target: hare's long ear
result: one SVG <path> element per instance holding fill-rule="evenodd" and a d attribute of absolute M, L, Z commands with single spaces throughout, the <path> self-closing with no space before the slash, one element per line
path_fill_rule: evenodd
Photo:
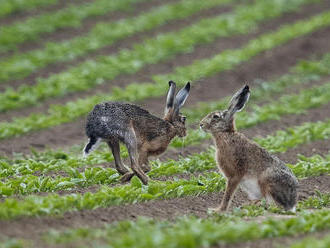
<path fill-rule="evenodd" d="M 189 95 L 190 87 L 190 82 L 188 82 L 185 86 L 185 87 L 180 90 L 177 94 L 175 98 L 175 102 L 174 107 L 175 113 L 178 114 L 180 109 L 184 104 L 186 100 Z"/>
<path fill-rule="evenodd" d="M 237 112 L 241 111 L 244 107 L 249 98 L 250 94 L 249 87 L 250 86 L 246 85 L 245 86 L 235 93 L 230 102 L 230 103 L 226 117 L 227 119 L 231 119 L 234 115 Z"/>
<path fill-rule="evenodd" d="M 167 95 L 165 111 L 165 119 L 169 119 L 173 112 L 174 104 L 175 101 L 175 97 L 176 83 L 172 81 L 169 81 L 169 90 Z"/>

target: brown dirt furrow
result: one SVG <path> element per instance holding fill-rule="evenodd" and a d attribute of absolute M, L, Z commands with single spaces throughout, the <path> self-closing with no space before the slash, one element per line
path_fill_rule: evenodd
<path fill-rule="evenodd" d="M 19 22 L 24 21 L 24 19 L 43 14 L 46 14 L 54 12 L 66 7 L 70 5 L 71 4 L 81 4 L 93 1 L 94 0 L 57 0 L 59 1 L 55 4 L 50 5 L 46 6 L 42 6 L 35 9 L 29 10 L 25 10 L 13 13 L 5 17 L 1 18 L 0 19 L 0 26 L 7 25 L 9 25 L 15 22 Z"/>
<path fill-rule="evenodd" d="M 2 227 L 2 234 L 11 237 L 30 238 L 37 239 L 41 233 L 50 228 L 54 228 L 58 230 L 62 230 L 68 228 L 87 226 L 97 227 L 107 223 L 127 219 L 134 220 L 139 216 L 144 216 L 159 219 L 168 219 L 172 220 L 178 216 L 193 214 L 199 217 L 206 217 L 208 208 L 219 205 L 224 192 L 214 193 L 197 196 L 192 196 L 167 200 L 159 200 L 142 203 L 117 206 L 113 206 L 106 208 L 100 208 L 93 210 L 86 210 L 75 212 L 67 213 L 59 217 L 43 217 L 37 218 L 25 217 L 20 219 L 8 221 L 0 221 L 0 225 Z M 330 185 L 330 176 L 325 176 L 327 175 L 300 180 L 300 190 L 303 189 L 303 192 L 299 191 L 299 201 L 309 196 L 313 196 L 316 188 L 325 193 L 329 193 Z M 233 201 L 233 207 L 237 207 L 248 203 L 246 196 L 240 191 L 238 191 Z"/>
<path fill-rule="evenodd" d="M 309 157 L 315 154 L 326 155 L 330 153 L 330 142 L 329 138 L 324 140 L 318 140 L 307 144 L 301 145 L 292 149 L 290 149 L 284 153 L 280 153 L 276 154 L 280 159 L 288 163 L 289 163 L 293 164 L 297 162 L 297 156 L 298 154 Z"/>
<path fill-rule="evenodd" d="M 151 65 L 145 67 L 138 72 L 131 75 L 120 75 L 117 78 L 106 83 L 95 87 L 89 91 L 71 93 L 65 96 L 46 100 L 37 106 L 29 107 L 0 114 L 0 119 L 5 120 L 9 120 L 14 116 L 25 116 L 33 112 L 45 112 L 51 104 L 62 104 L 69 101 L 99 93 L 110 92 L 113 86 L 124 87 L 133 82 L 145 82 L 152 81 L 151 76 L 157 74 L 162 74 L 172 72 L 175 67 L 189 65 L 195 60 L 212 57 L 215 54 L 227 49 L 240 48 L 243 44 L 261 34 L 275 29 L 284 24 L 293 22 L 298 19 L 307 18 L 321 11 L 320 6 L 313 5 L 309 5 L 298 12 L 284 15 L 279 18 L 266 22 L 260 26 L 260 28 L 246 35 L 238 35 L 226 38 L 219 38 L 210 44 L 197 46 L 191 53 L 178 55 L 164 62 Z M 285 70 L 299 59 L 307 58 L 312 54 L 322 54 L 326 51 L 330 51 L 330 46 L 327 41 L 330 37 L 328 30 L 323 31 L 318 31 L 318 39 L 313 39 L 311 34 L 311 40 L 306 41 L 305 46 L 311 45 L 307 52 L 305 47 L 298 47 L 295 51 L 299 54 L 294 54 L 286 61 L 281 63 L 280 67 Z M 216 92 L 223 87 L 228 87 L 225 85 L 219 85 L 218 79 L 222 78 L 222 74 L 228 74 L 226 73 L 220 73 L 211 78 L 212 82 L 208 82 L 208 79 L 203 79 L 198 82 L 194 82 L 199 85 L 194 91 L 199 93 L 205 83 L 210 84 L 210 87 L 216 87 Z M 111 53 L 116 48 L 109 47 L 104 49 L 103 54 Z M 274 73 L 262 70 L 262 74 L 256 74 L 257 78 L 263 78 L 264 74 Z M 18 80 L 20 81 L 29 84 L 30 80 Z M 204 97 L 203 100 L 207 97 L 208 92 L 203 92 Z M 330 8 L 330 0 L 328 6 L 323 6 L 323 8 Z M 47 73 L 54 73 L 52 68 Z M 55 64 L 54 68 L 63 66 Z M 300 38 L 300 41 L 304 43 L 303 38 Z M 130 43 L 132 39 L 128 39 L 127 42 Z M 267 57 L 272 55 L 269 51 Z M 221 9 L 213 11 L 225 11 Z M 256 79 L 252 77 L 248 81 Z M 215 82 L 212 79 L 217 78 Z M 155 101 L 159 101 L 158 97 Z M 175 28 L 180 26 L 174 26 Z M 201 96 L 198 93 L 196 95 Z"/>
<path fill-rule="evenodd" d="M 55 32 L 49 33 L 45 33 L 41 34 L 39 38 L 35 41 L 27 41 L 23 43 L 18 45 L 17 50 L 5 53 L 0 55 L 3 57 L 7 57 L 19 52 L 21 53 L 33 50 L 42 48 L 48 42 L 59 42 L 65 40 L 70 39 L 76 36 L 81 35 L 88 32 L 96 23 L 101 22 L 115 21 L 120 19 L 125 18 L 131 17 L 155 7 L 159 6 L 165 2 L 161 0 L 152 0 L 136 3 L 137 4 L 132 4 L 132 8 L 121 11 L 110 12 L 103 15 L 93 16 L 88 17 L 84 19 L 79 27 L 68 27 L 59 29 Z M 167 0 L 167 2 L 174 2 L 178 0 Z"/>
<path fill-rule="evenodd" d="M 120 40 L 109 46 L 104 47 L 95 51 L 92 51 L 85 55 L 77 58 L 72 61 L 60 62 L 54 64 L 50 64 L 44 68 L 37 70 L 31 74 L 27 77 L 22 79 L 14 80 L 8 82 L 4 84 L 0 85 L 0 92 L 5 90 L 9 86 L 13 88 L 17 88 L 21 85 L 33 85 L 37 83 L 38 78 L 46 78 L 53 74 L 59 73 L 69 69 L 91 59 L 95 59 L 97 56 L 104 55 L 112 55 L 116 54 L 119 50 L 124 49 L 131 49 L 133 45 L 137 44 L 148 38 L 150 38 L 162 33 L 169 32 L 183 28 L 183 27 L 191 25 L 204 18 L 219 15 L 225 12 L 229 12 L 231 8 L 230 6 L 219 6 L 211 9 L 203 10 L 195 14 L 188 18 L 180 20 L 170 21 L 163 25 L 158 28 L 150 30 L 151 31 L 140 32 L 130 36 L 122 40 Z M 145 11 L 140 10 L 140 13 L 135 13 L 136 15 L 140 14 Z"/>

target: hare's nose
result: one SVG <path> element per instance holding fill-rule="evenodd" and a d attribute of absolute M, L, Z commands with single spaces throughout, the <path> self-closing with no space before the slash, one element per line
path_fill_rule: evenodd
<path fill-rule="evenodd" d="M 203 126 L 203 124 L 200 124 L 200 128 L 204 127 Z"/>

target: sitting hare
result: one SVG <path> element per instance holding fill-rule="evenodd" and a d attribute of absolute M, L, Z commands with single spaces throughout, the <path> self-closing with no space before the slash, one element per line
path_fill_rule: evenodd
<path fill-rule="evenodd" d="M 126 181 L 130 180 L 133 175 L 137 175 L 144 184 L 148 184 L 148 177 L 144 174 L 150 170 L 148 161 L 148 156 L 158 155 L 164 152 L 172 139 L 176 136 L 182 137 L 186 136 L 185 117 L 179 113 L 180 108 L 183 106 L 189 94 L 190 86 L 189 82 L 175 96 L 176 84 L 170 80 L 165 111 L 165 115 L 163 119 L 156 117 L 140 107 L 132 104 L 116 102 L 107 102 L 96 105 L 87 118 L 86 131 L 89 141 L 83 150 L 86 157 L 96 146 L 99 141 L 106 141 L 112 152 L 114 157 L 116 169 L 120 174 L 124 175 L 121 180 Z M 119 142 L 123 142 L 127 147 L 130 159 L 132 172 L 130 172 L 123 164 L 120 157 L 120 149 Z"/>
<path fill-rule="evenodd" d="M 247 193 L 250 200 L 257 201 L 264 197 L 269 201 L 273 201 L 287 210 L 295 211 L 295 206 L 297 198 L 297 188 L 298 184 L 297 180 L 290 169 L 279 159 L 255 143 L 249 140 L 242 134 L 235 130 L 234 114 L 242 110 L 250 95 L 249 87 L 246 85 L 235 94 L 232 98 L 228 109 L 223 111 L 216 111 L 209 114 L 199 123 L 202 130 L 210 132 L 213 136 L 216 147 L 216 159 L 220 170 L 227 180 L 226 190 L 220 206 L 214 210 L 219 211 L 227 211 L 238 185 Z"/>

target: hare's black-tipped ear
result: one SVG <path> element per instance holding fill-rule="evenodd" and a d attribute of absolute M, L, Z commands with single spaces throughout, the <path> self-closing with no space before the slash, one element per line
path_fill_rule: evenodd
<path fill-rule="evenodd" d="M 233 115 L 237 112 L 241 111 L 244 107 L 249 98 L 250 94 L 249 86 L 247 85 L 245 85 L 245 86 L 235 93 L 230 102 L 230 104 L 228 110 L 228 118 L 232 118 Z"/>
<path fill-rule="evenodd" d="M 177 94 L 175 98 L 175 110 L 178 111 L 179 111 L 179 110 L 184 104 L 186 100 L 189 95 L 190 87 L 190 82 L 188 82 L 185 86 L 185 87 L 180 90 Z"/>
<path fill-rule="evenodd" d="M 175 99 L 176 83 L 172 81 L 169 81 L 169 90 L 167 95 L 165 111 L 165 117 L 163 117 L 167 120 L 171 120 L 174 110 Z"/>
<path fill-rule="evenodd" d="M 169 81 L 169 90 L 167 95 L 166 106 L 166 110 L 167 110 L 173 107 L 174 106 L 175 94 L 176 87 L 176 83 L 172 81 Z"/>

